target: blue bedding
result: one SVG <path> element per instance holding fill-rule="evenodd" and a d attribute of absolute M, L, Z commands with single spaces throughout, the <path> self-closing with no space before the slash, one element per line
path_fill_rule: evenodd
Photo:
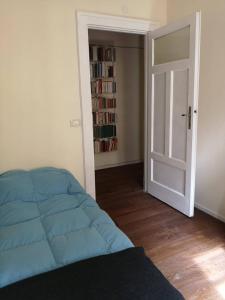
<path fill-rule="evenodd" d="M 126 235 L 119 230 L 111 219 L 84 190 L 73 176 L 66 170 L 51 168 L 42 168 L 29 171 L 10 171 L 0 175 L 0 287 L 4 286 L 31 276 L 61 267 L 65 265 L 92 257 L 115 252 L 128 248 L 133 247 L 133 245 Z"/>

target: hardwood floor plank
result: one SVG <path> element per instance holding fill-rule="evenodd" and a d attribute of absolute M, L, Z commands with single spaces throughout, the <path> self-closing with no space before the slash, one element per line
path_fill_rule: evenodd
<path fill-rule="evenodd" d="M 143 164 L 135 164 L 126 166 L 96 171 L 96 182 L 97 200 L 99 204 L 112 218 L 123 231 L 127 234 L 136 246 L 143 246 L 146 253 L 176 288 L 180 290 L 186 299 L 197 300 L 219 300 L 225 299 L 225 224 L 198 210 L 195 210 L 195 218 L 188 218 L 177 211 L 151 196 L 143 192 Z"/>

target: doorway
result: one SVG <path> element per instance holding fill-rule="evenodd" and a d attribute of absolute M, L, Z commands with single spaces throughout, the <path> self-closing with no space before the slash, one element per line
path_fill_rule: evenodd
<path fill-rule="evenodd" d="M 79 49 L 80 77 L 81 100 L 82 114 L 83 145 L 84 161 L 84 171 L 85 189 L 94 199 L 96 195 L 95 188 L 95 165 L 94 158 L 92 122 L 92 108 L 90 100 L 91 99 L 90 78 L 90 70 L 88 62 L 89 60 L 89 48 L 88 31 L 89 29 L 98 30 L 102 30 L 118 32 L 138 34 L 143 35 L 145 40 L 144 45 L 144 52 L 145 66 L 147 66 L 149 53 L 148 49 L 149 45 L 147 39 L 148 32 L 159 27 L 159 23 L 149 21 L 130 18 L 110 16 L 109 15 L 97 14 L 82 12 L 78 12 L 77 15 Z M 144 120 L 144 163 L 145 167 L 144 172 L 144 190 L 147 191 L 147 172 L 146 168 L 147 156 L 147 145 L 146 141 L 147 129 L 146 117 L 147 111 L 147 87 L 145 84 L 144 99 L 144 113 L 145 111 Z M 146 84 L 148 75 L 145 67 L 145 76 L 144 81 Z"/>
<path fill-rule="evenodd" d="M 91 84 L 93 124 L 93 136 L 96 183 L 96 198 L 98 201 L 98 192 L 101 188 L 100 173 L 104 178 L 118 183 L 116 176 L 120 175 L 121 181 L 130 182 L 130 186 L 139 186 L 143 189 L 143 184 L 144 176 L 143 172 L 144 160 L 144 57 L 144 39 L 143 35 L 131 34 L 97 30 L 89 30 L 89 48 Z M 110 187 L 104 179 L 104 185 Z M 117 171 L 112 169 L 117 167 Z M 107 169 L 102 173 L 102 169 Z M 128 165 L 132 165 L 129 167 L 124 167 Z M 140 175 L 142 178 L 140 184 Z M 115 185 L 115 189 L 119 188 Z"/>
<path fill-rule="evenodd" d="M 94 153 L 93 144 L 92 115 L 90 80 L 90 69 L 87 63 L 89 59 L 88 38 L 88 29 L 98 29 L 111 31 L 141 34 L 145 36 L 145 68 L 144 139 L 145 143 L 144 148 L 144 190 L 190 217 L 194 215 L 194 204 L 196 157 L 197 127 L 198 97 L 200 38 L 200 28 L 201 14 L 198 12 L 193 15 L 175 23 L 159 28 L 158 24 L 146 21 L 129 18 L 116 17 L 98 14 L 78 13 L 78 31 L 81 91 L 83 136 L 85 188 L 95 199 Z M 185 157 L 181 159 L 173 155 L 173 139 L 175 130 L 180 130 L 180 126 L 177 120 L 184 117 L 185 139 Z M 174 100 L 182 103 L 184 111 L 180 114 L 179 105 L 173 105 Z M 162 146 L 158 147 L 159 142 Z"/>

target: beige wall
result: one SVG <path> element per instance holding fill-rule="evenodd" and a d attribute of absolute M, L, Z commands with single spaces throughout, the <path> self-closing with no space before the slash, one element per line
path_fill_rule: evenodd
<path fill-rule="evenodd" d="M 225 86 L 224 82 L 225 74 L 225 41 L 224 37 L 225 19 L 225 0 L 146 0 L 138 1 L 118 0 L 112 1 L 90 0 L 0 0 L 0 150 L 0 172 L 10 169 L 19 168 L 29 168 L 50 165 L 67 168 L 73 172 L 83 184 L 82 128 L 69 128 L 69 119 L 81 118 L 80 107 L 79 78 L 78 68 L 77 41 L 75 21 L 75 10 L 82 10 L 156 20 L 165 23 L 167 12 L 169 21 L 181 18 L 198 9 L 202 9 L 202 36 L 201 59 L 200 90 L 197 171 L 196 199 L 199 204 L 220 215 L 225 217 L 225 119 Z"/>
<path fill-rule="evenodd" d="M 69 123 L 70 119 L 81 119 L 80 102 L 79 78 L 75 16 L 76 10 L 81 10 L 156 20 L 165 23 L 166 17 L 166 0 L 137 0 L 117 0 L 113 1 L 91 0 L 0 0 L 0 132 L 0 172 L 10 169 L 21 168 L 31 168 L 49 165 L 66 168 L 73 172 L 82 183 L 84 182 L 83 173 L 82 132 L 81 127 L 75 128 L 70 128 Z"/>
<path fill-rule="evenodd" d="M 129 162 L 134 162 L 143 160 L 144 149 L 143 145 L 144 125 L 143 123 L 144 115 L 144 37 L 134 34 L 130 34 L 93 30 L 89 30 L 89 38 L 90 42 L 108 45 L 122 46 L 120 47 L 116 47 L 116 60 L 115 64 L 116 70 L 116 75 L 117 91 L 116 95 L 117 103 L 117 107 L 115 111 L 117 115 L 117 128 L 118 150 L 116 151 L 105 153 L 99 153 L 95 155 L 95 165 L 96 169 L 107 167 Z"/>
<path fill-rule="evenodd" d="M 196 195 L 196 200 L 197 204 L 215 214 L 225 219 L 225 1 L 223 0 L 187 0 L 168 0 L 167 6 L 168 14 L 168 22 L 179 19 L 192 13 L 197 10 L 201 10 L 202 14 L 202 28 L 201 51 L 200 86 L 199 113 L 197 164 Z"/>

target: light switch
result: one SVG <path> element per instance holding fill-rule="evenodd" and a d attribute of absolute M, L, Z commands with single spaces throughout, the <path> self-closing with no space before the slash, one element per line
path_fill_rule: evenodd
<path fill-rule="evenodd" d="M 80 127 L 81 126 L 81 122 L 80 119 L 73 119 L 71 120 L 70 121 L 70 127 Z"/>

